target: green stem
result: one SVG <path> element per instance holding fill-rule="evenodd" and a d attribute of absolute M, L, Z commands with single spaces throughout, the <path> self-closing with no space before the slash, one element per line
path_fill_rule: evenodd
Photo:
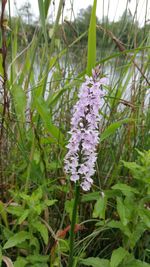
<path fill-rule="evenodd" d="M 70 236 L 70 246 L 69 244 L 70 249 L 69 258 L 68 267 L 73 267 L 73 263 L 74 259 L 73 260 L 74 248 L 74 230 L 76 221 L 77 213 L 77 208 L 79 200 L 79 196 L 80 190 L 79 184 L 76 184 L 75 194 L 75 198 L 74 203 L 72 217 L 71 225 Z"/>

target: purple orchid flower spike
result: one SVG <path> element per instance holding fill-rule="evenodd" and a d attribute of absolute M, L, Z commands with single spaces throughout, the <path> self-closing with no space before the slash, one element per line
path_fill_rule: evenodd
<path fill-rule="evenodd" d="M 71 120 L 71 130 L 70 132 L 71 136 L 68 145 L 67 144 L 68 152 L 65 158 L 65 169 L 66 173 L 70 175 L 70 180 L 75 182 L 79 181 L 80 185 L 84 191 L 89 191 L 93 182 L 92 176 L 94 175 L 95 171 L 95 163 L 97 159 L 96 147 L 99 142 L 99 126 L 100 118 L 99 111 L 102 107 L 104 103 L 103 95 L 104 96 L 106 92 L 102 89 L 102 85 L 107 83 L 107 79 L 103 78 L 99 79 L 100 72 L 100 68 L 96 67 L 92 72 L 92 77 L 85 76 L 85 82 L 82 84 L 78 95 L 79 99 L 74 107 L 73 116 Z"/>

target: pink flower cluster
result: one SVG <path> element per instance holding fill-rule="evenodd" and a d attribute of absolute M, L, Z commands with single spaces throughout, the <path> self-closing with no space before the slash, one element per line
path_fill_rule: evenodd
<path fill-rule="evenodd" d="M 93 70 L 92 77 L 85 76 L 85 81 L 81 87 L 78 95 L 79 99 L 74 108 L 73 112 L 73 116 L 71 120 L 71 131 L 69 132 L 71 135 L 68 145 L 67 144 L 68 152 L 65 158 L 65 170 L 67 174 L 71 175 L 70 180 L 75 182 L 79 180 L 81 188 L 85 191 L 89 191 L 93 182 L 92 176 L 95 172 L 95 163 L 97 158 L 96 147 L 99 142 L 99 124 L 100 118 L 99 111 L 104 103 L 103 97 L 105 93 L 102 89 L 102 85 L 106 83 L 106 78 L 102 78 L 98 80 L 97 72 Z"/>

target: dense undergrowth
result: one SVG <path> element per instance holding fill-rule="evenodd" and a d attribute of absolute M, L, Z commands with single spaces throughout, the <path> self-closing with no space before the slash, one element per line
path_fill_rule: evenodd
<path fill-rule="evenodd" d="M 147 31 L 143 32 L 143 38 L 137 47 L 136 38 L 138 34 L 138 28 L 131 39 L 132 46 L 121 42 L 115 30 L 96 23 L 95 8 L 93 8 L 90 19 L 90 24 L 85 31 L 66 42 L 58 37 L 58 29 L 63 7 L 63 1 L 59 0 L 59 6 L 50 41 L 48 39 L 46 20 L 51 1 L 39 1 L 40 25 L 34 28 L 31 42 L 26 37 L 25 41 L 27 45 L 20 50 L 20 38 L 25 38 L 26 33 L 22 23 L 22 32 L 20 33 L 20 20 L 11 27 L 11 15 L 9 19 L 10 32 L 1 22 L 1 62 L 0 71 L 1 75 L 0 116 L 0 191 L 1 195 L 0 208 L 0 265 L 11 267 L 43 267 L 68 266 L 70 230 L 75 194 L 75 186 L 64 172 L 64 158 L 67 152 L 66 145 L 69 139 L 70 122 L 72 114 L 72 109 L 77 100 L 78 90 L 84 79 L 86 73 L 91 74 L 91 69 L 100 64 L 102 76 L 106 76 L 109 82 L 105 89 L 107 93 L 104 99 L 105 103 L 100 113 L 101 118 L 100 129 L 100 141 L 97 148 L 98 154 L 94 183 L 90 192 L 80 191 L 74 237 L 75 239 L 73 253 L 74 260 L 71 266 L 116 267 L 150 267 L 150 133 L 150 119 L 149 96 L 150 81 L 149 77 L 150 47 L 150 40 Z M 103 39 L 96 42 L 96 29 L 102 33 Z M 81 48 L 81 40 L 88 35 L 88 42 Z M 109 43 L 109 49 L 105 49 L 103 42 Z M 3 10 L 5 1 L 2 1 Z M 6 45 L 8 49 L 6 58 Z M 118 32 L 124 29 L 119 28 Z"/>

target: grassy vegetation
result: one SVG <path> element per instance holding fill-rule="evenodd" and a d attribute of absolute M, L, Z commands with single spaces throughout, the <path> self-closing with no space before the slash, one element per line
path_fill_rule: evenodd
<path fill-rule="evenodd" d="M 86 74 L 91 74 L 92 68 L 100 64 L 102 75 L 108 76 L 109 84 L 104 88 L 107 92 L 104 105 L 101 111 L 100 142 L 97 149 L 98 157 L 92 190 L 87 193 L 80 191 L 74 235 L 73 258 L 72 267 L 78 266 L 109 267 L 150 267 L 150 212 L 149 208 L 150 196 L 150 121 L 149 95 L 150 81 L 149 76 L 150 50 L 149 26 L 146 21 L 142 30 L 133 19 L 129 18 L 126 10 L 120 22 L 97 21 L 95 15 L 96 1 L 94 1 L 93 10 L 82 11 L 77 21 L 60 24 L 60 19 L 63 12 L 63 1 L 59 0 L 59 7 L 55 22 L 51 27 L 53 31 L 48 31 L 49 27 L 46 23 L 47 14 L 52 1 L 39 1 L 40 26 L 26 24 L 21 18 L 11 18 L 11 9 L 9 16 L 9 25 L 11 31 L 1 22 L 0 80 L 1 84 L 0 99 L 0 189 L 1 196 L 0 207 L 0 266 L 17 267 L 43 267 L 68 266 L 70 250 L 70 230 L 75 194 L 75 184 L 70 182 L 70 177 L 64 173 L 64 158 L 67 152 L 66 145 L 69 139 L 70 121 L 72 114 L 72 109 L 77 100 L 77 94 Z M 6 7 L 2 0 L 2 9 Z M 6 57 L 6 45 L 8 48 Z"/>

